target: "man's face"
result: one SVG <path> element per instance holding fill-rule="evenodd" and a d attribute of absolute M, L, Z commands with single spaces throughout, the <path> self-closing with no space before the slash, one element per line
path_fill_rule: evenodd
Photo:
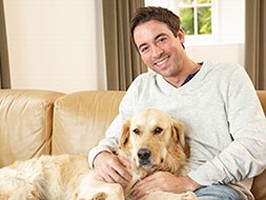
<path fill-rule="evenodd" d="M 178 76 L 179 71 L 180 72 L 184 56 L 184 50 L 182 44 L 184 41 L 184 34 L 181 28 L 179 31 L 176 38 L 166 24 L 155 20 L 153 20 L 141 24 L 136 27 L 134 31 L 134 40 L 140 54 L 145 64 L 154 71 L 160 74 L 166 78 L 172 78 Z"/>

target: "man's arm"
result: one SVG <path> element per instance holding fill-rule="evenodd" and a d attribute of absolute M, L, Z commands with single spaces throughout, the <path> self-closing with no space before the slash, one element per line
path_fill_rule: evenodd
<path fill-rule="evenodd" d="M 218 155 L 195 170 L 190 172 L 189 175 L 195 181 L 202 185 L 207 185 L 221 183 L 225 184 L 230 183 L 235 183 L 247 178 L 251 178 L 259 174 L 265 169 L 266 163 L 266 158 L 264 154 L 266 150 L 266 120 L 255 90 L 251 82 L 243 68 L 239 67 L 234 71 L 229 79 L 227 91 L 224 96 L 225 102 L 225 108 L 227 113 L 228 127 L 230 133 L 233 141 Z"/>

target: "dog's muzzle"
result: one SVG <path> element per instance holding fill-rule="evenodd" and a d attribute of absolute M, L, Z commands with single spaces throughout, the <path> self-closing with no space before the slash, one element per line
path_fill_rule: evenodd
<path fill-rule="evenodd" d="M 151 163 L 150 159 L 151 157 L 151 151 L 149 149 L 145 148 L 141 148 L 140 150 L 139 148 L 137 155 L 139 160 L 139 164 L 142 165 L 150 165 Z"/>

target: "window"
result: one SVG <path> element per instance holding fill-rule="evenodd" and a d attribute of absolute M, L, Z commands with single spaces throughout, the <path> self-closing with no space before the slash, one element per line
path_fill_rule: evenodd
<path fill-rule="evenodd" d="M 182 27 L 184 30 L 186 35 L 211 35 L 212 33 L 212 19 L 213 1 L 211 0 L 179 0 L 179 15 L 181 19 L 182 23 Z"/>
<path fill-rule="evenodd" d="M 185 32 L 186 36 L 186 46 L 194 45 L 207 44 L 212 43 L 217 40 L 217 35 L 218 29 L 217 31 L 218 20 L 217 11 L 215 3 L 218 0 L 179 0 L 179 15 L 181 19 L 181 26 Z"/>

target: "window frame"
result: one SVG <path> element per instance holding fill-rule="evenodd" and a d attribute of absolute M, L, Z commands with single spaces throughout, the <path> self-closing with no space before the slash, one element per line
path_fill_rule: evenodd
<path fill-rule="evenodd" d="M 179 3 L 178 14 L 181 17 L 179 14 L 180 10 L 180 8 L 194 8 L 194 35 L 185 35 L 186 40 L 185 45 L 191 46 L 191 45 L 195 46 L 204 44 L 204 45 L 212 43 L 217 42 L 218 38 L 218 26 L 219 28 L 218 21 L 218 11 L 217 0 L 212 0 L 212 2 L 211 3 L 199 4 L 198 5 L 197 0 L 193 0 L 195 1 L 193 3 L 189 5 L 185 5 L 181 7 Z M 198 25 L 198 19 L 197 12 L 199 7 L 203 7 L 207 5 L 212 7 L 211 18 L 212 33 L 210 34 L 198 34 L 198 29 L 197 31 Z M 181 26 L 182 28 L 182 23 Z"/>

